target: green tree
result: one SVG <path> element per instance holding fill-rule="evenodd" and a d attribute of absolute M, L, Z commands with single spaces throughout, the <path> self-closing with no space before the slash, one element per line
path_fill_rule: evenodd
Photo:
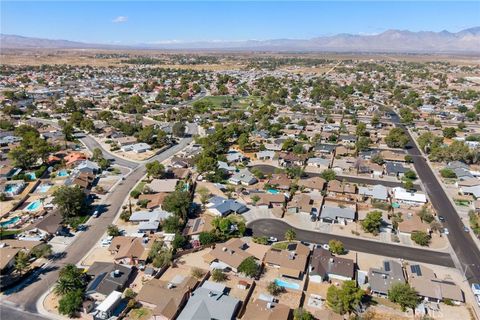
<path fill-rule="evenodd" d="M 286 292 L 285 291 L 284 287 L 278 285 L 275 281 L 271 281 L 267 286 L 267 291 L 273 296 L 277 296 L 284 292 Z"/>
<path fill-rule="evenodd" d="M 327 295 L 327 303 L 330 308 L 335 312 L 340 314 L 351 313 L 356 311 L 359 306 L 361 301 L 365 294 L 363 290 L 357 287 L 355 281 L 349 280 L 351 281 L 345 281 L 340 288 L 333 285 L 328 288 Z"/>
<path fill-rule="evenodd" d="M 67 219 L 73 217 L 78 216 L 82 214 L 86 208 L 85 194 L 79 186 L 67 187 L 69 186 L 62 186 L 56 190 L 53 194 L 54 198 L 52 202 L 57 206 L 64 219 Z"/>
<path fill-rule="evenodd" d="M 380 229 L 382 222 L 382 212 L 377 210 L 374 211 L 370 212 L 369 212 L 366 217 L 361 223 L 362 227 L 365 231 L 377 235 L 380 230 Z"/>
<path fill-rule="evenodd" d="M 404 148 L 407 144 L 409 141 L 409 139 L 402 128 L 398 127 L 396 128 L 392 128 L 384 139 L 386 144 L 391 148 Z"/>
<path fill-rule="evenodd" d="M 177 137 L 184 137 L 186 132 L 186 126 L 184 123 L 180 122 L 176 122 L 172 127 L 172 134 Z"/>
<path fill-rule="evenodd" d="M 410 180 L 406 180 L 404 181 L 403 182 L 403 187 L 407 190 L 412 190 L 414 187 L 414 185 L 412 181 Z"/>
<path fill-rule="evenodd" d="M 309 312 L 306 310 L 302 308 L 298 308 L 294 310 L 294 320 L 313 320 L 315 319 L 313 315 Z"/>
<path fill-rule="evenodd" d="M 416 180 L 417 178 L 417 176 L 415 172 L 411 170 L 407 170 L 404 174 L 404 177 L 407 179 L 412 180 Z"/>
<path fill-rule="evenodd" d="M 248 133 L 242 133 L 239 137 L 237 141 L 238 144 L 240 149 L 244 151 L 250 146 L 249 140 Z"/>
<path fill-rule="evenodd" d="M 84 273 L 83 275 L 82 271 L 72 264 L 68 264 L 60 270 L 59 277 L 57 281 L 54 289 L 56 294 L 60 295 L 64 295 L 70 292 L 80 289 L 84 288 L 86 283 Z"/>
<path fill-rule="evenodd" d="M 201 187 L 196 190 L 197 194 L 198 193 L 200 199 L 200 203 L 201 201 L 202 205 L 205 205 L 207 203 L 209 198 L 210 198 L 211 194 L 209 190 L 205 187 Z"/>
<path fill-rule="evenodd" d="M 65 104 L 65 112 L 71 113 L 77 111 L 77 107 L 75 102 L 73 98 L 70 96 L 69 96 L 66 101 Z"/>
<path fill-rule="evenodd" d="M 407 311 L 405 310 L 410 307 L 415 315 L 415 309 L 420 302 L 420 298 L 414 288 L 413 288 L 407 283 L 400 283 L 400 282 L 392 285 L 388 291 L 388 299 L 393 302 L 399 304 L 403 311 Z"/>
<path fill-rule="evenodd" d="M 167 266 L 171 264 L 173 260 L 173 253 L 170 249 L 162 248 L 155 256 L 152 263 L 155 268 L 161 268 Z"/>
<path fill-rule="evenodd" d="M 177 249 L 182 248 L 187 244 L 187 239 L 183 236 L 182 235 L 177 233 L 177 235 L 176 233 L 172 242 L 172 245 L 173 249 Z"/>
<path fill-rule="evenodd" d="M 165 172 L 165 166 L 157 160 L 145 164 L 145 166 L 147 174 L 148 177 L 161 178 Z"/>
<path fill-rule="evenodd" d="M 372 142 L 370 138 L 368 137 L 363 136 L 359 138 L 358 139 L 356 143 L 356 149 L 358 152 L 362 151 L 367 150 Z"/>
<path fill-rule="evenodd" d="M 288 241 L 294 241 L 296 238 L 296 232 L 292 229 L 288 229 L 285 234 L 285 239 Z"/>
<path fill-rule="evenodd" d="M 176 191 L 168 195 L 164 200 L 162 207 L 166 211 L 174 213 L 177 216 L 181 218 L 185 221 L 189 209 L 191 204 L 191 200 L 190 193 L 186 191 L 182 191 L 176 190 Z"/>
<path fill-rule="evenodd" d="M 219 269 L 214 269 L 212 273 L 212 277 L 213 281 L 218 282 L 222 282 L 226 280 L 227 278 L 227 277 L 223 271 Z"/>
<path fill-rule="evenodd" d="M 64 139 L 67 141 L 72 141 L 73 139 L 74 130 L 73 126 L 69 123 L 64 123 L 62 127 L 62 132 L 64 135 Z"/>
<path fill-rule="evenodd" d="M 47 258 L 52 255 L 52 246 L 49 244 L 43 243 L 45 244 L 41 244 L 35 247 L 30 251 L 30 255 L 35 257 L 38 258 Z"/>
<path fill-rule="evenodd" d="M 92 153 L 92 160 L 97 161 L 101 159 L 103 159 L 103 153 L 101 149 L 97 147 L 97 148 L 94 149 Z"/>
<path fill-rule="evenodd" d="M 325 169 L 327 170 L 322 171 L 320 175 L 320 176 L 328 182 L 328 181 L 335 180 L 336 178 L 336 174 L 334 170 L 330 169 Z"/>
<path fill-rule="evenodd" d="M 80 309 L 83 303 L 83 291 L 79 289 L 66 293 L 59 301 L 58 310 L 60 314 L 66 315 L 71 318 L 75 316 Z"/>
<path fill-rule="evenodd" d="M 450 139 L 456 137 L 456 129 L 453 127 L 447 127 L 443 129 L 443 136 L 448 139 Z"/>
<path fill-rule="evenodd" d="M 199 240 L 202 245 L 208 245 L 213 243 L 217 241 L 215 234 L 212 232 L 201 232 L 199 235 Z"/>
<path fill-rule="evenodd" d="M 238 268 L 238 271 L 245 274 L 245 275 L 249 277 L 253 277 L 257 276 L 260 270 L 260 266 L 256 262 L 254 257 L 248 257 L 241 262 Z"/>
<path fill-rule="evenodd" d="M 343 244 L 342 242 L 338 240 L 333 239 L 329 241 L 328 246 L 329 244 L 329 249 L 332 253 L 337 254 L 343 254 L 345 253 L 345 249 Z"/>
<path fill-rule="evenodd" d="M 23 251 L 19 251 L 16 256 L 15 258 L 15 262 L 14 267 L 17 272 L 22 273 L 28 268 L 29 264 L 29 261 L 30 257 L 27 253 Z"/>
<path fill-rule="evenodd" d="M 162 228 L 164 232 L 171 233 L 176 233 L 181 231 L 183 227 L 183 225 L 178 216 L 172 215 L 164 220 L 162 224 Z"/>
<path fill-rule="evenodd" d="M 117 236 L 121 235 L 119 228 L 115 225 L 111 224 L 112 225 L 107 226 L 107 232 L 108 236 L 116 237 Z"/>
<path fill-rule="evenodd" d="M 415 231 L 411 233 L 411 240 L 412 240 L 417 244 L 423 246 L 428 246 L 430 243 L 431 238 L 429 234 L 423 231 Z"/>
<path fill-rule="evenodd" d="M 456 175 L 454 171 L 448 168 L 445 168 L 440 170 L 440 173 L 443 178 L 456 178 Z"/>

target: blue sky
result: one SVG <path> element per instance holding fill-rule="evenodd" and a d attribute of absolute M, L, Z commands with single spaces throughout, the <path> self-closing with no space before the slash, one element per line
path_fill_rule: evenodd
<path fill-rule="evenodd" d="M 364 34 L 374 34 L 390 29 L 398 29 L 440 31 L 445 29 L 453 32 L 480 25 L 480 1 L 459 2 L 439 1 L 428 1 L 424 2 L 408 1 L 397 2 L 391 1 L 376 2 L 372 1 L 303 2 L 283 1 L 250 2 L 218 1 L 171 2 L 157 1 L 144 2 L 134 1 L 86 1 L 82 2 L 66 1 L 45 2 L 41 1 L 1 1 L 1 33 L 56 39 L 64 39 L 96 43 L 119 43 L 124 44 L 151 43 L 167 41 L 232 40 L 294 38 L 311 38 L 317 36 L 341 33 Z"/>

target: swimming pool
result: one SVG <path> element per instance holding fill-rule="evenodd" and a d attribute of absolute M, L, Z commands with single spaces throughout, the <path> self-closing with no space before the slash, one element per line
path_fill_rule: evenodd
<path fill-rule="evenodd" d="M 267 192 L 273 194 L 277 194 L 280 192 L 278 190 L 274 189 L 268 189 Z"/>
<path fill-rule="evenodd" d="M 9 184 L 5 186 L 5 192 L 9 193 L 13 193 L 17 192 L 18 188 L 19 190 L 19 185 L 15 184 Z"/>
<path fill-rule="evenodd" d="M 0 223 L 0 227 L 9 227 L 9 226 L 14 224 L 20 220 L 20 217 L 16 216 L 17 217 L 10 218 L 10 219 Z"/>
<path fill-rule="evenodd" d="M 38 192 L 40 193 L 44 193 L 48 192 L 48 191 L 51 187 L 51 185 L 49 184 L 43 184 L 38 187 Z"/>
<path fill-rule="evenodd" d="M 300 288 L 299 284 L 289 282 L 281 280 L 281 279 L 276 278 L 274 281 L 277 285 L 282 287 L 290 289 L 299 290 Z"/>
<path fill-rule="evenodd" d="M 58 172 L 57 176 L 62 177 L 68 176 L 69 174 L 66 170 L 62 170 Z"/>
<path fill-rule="evenodd" d="M 36 175 L 35 172 L 29 172 L 24 175 L 27 176 L 30 180 L 34 180 L 36 179 Z"/>
<path fill-rule="evenodd" d="M 35 211 L 39 209 L 42 204 L 42 201 L 40 200 L 36 200 L 36 201 L 29 203 L 27 207 L 26 206 L 25 210 L 30 211 Z"/>

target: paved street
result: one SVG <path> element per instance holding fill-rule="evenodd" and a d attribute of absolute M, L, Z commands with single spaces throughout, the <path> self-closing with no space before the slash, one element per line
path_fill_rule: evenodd
<path fill-rule="evenodd" d="M 419 177 L 422 181 L 431 202 L 439 215 L 444 216 L 446 220 L 444 224 L 449 230 L 449 240 L 453 250 L 461 264 L 462 271 L 466 271 L 466 276 L 469 282 L 480 282 L 480 252 L 470 235 L 463 230 L 464 225 L 457 213 L 431 169 L 427 162 L 414 142 L 408 130 L 405 130 L 409 137 L 410 141 L 407 147 L 407 152 L 414 158 L 414 165 Z M 400 122 L 399 116 L 395 114 L 392 118 L 392 121 L 401 127 L 405 127 Z"/>
<path fill-rule="evenodd" d="M 407 260 L 433 264 L 450 267 L 454 267 L 453 261 L 448 253 L 402 246 L 373 241 L 365 240 L 357 238 L 340 236 L 334 234 L 303 230 L 292 228 L 295 230 L 297 239 L 311 243 L 321 244 L 328 243 L 329 240 L 335 239 L 343 242 L 346 249 L 395 258 L 401 258 Z M 260 219 L 249 223 L 247 227 L 252 229 L 253 236 L 273 236 L 279 239 L 284 239 L 285 232 L 292 227 L 283 221 L 275 219 Z"/>
<path fill-rule="evenodd" d="M 58 276 L 59 269 L 65 265 L 70 263 L 77 264 L 100 239 L 105 232 L 108 225 L 112 223 L 124 200 L 135 185 L 145 174 L 145 166 L 136 164 L 137 166 L 113 192 L 108 194 L 104 202 L 106 206 L 106 211 L 101 214 L 99 218 L 90 220 L 90 227 L 74 242 L 67 248 L 65 256 L 55 261 L 39 272 L 34 274 L 20 285 L 4 293 L 6 295 L 1 297 L 29 312 L 37 313 L 36 303 L 43 293 L 53 286 Z M 180 143 L 168 149 L 154 158 L 162 162 L 186 147 L 192 140 L 191 136 L 188 138 L 182 139 Z M 19 318 L 15 315 L 6 319 Z"/>
<path fill-rule="evenodd" d="M 94 138 L 89 135 L 84 135 L 86 136 L 79 139 L 86 145 L 86 146 L 89 150 L 93 150 L 96 148 L 98 148 L 102 150 L 103 156 L 105 159 L 113 159 L 113 164 L 114 164 L 126 167 L 131 169 L 135 168 L 140 165 L 139 164 L 139 163 L 133 161 L 129 161 L 120 157 L 117 156 L 104 150 L 101 146 Z"/>
<path fill-rule="evenodd" d="M 11 319 L 19 320 L 45 320 L 48 319 L 38 314 L 31 313 L 27 311 L 20 310 L 17 308 L 5 304 L 1 304 L 3 305 L 0 305 L 0 319 L 5 320 L 13 320 Z"/>

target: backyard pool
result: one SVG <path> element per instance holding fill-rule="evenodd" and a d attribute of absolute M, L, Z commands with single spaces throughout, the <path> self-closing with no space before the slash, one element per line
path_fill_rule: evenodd
<path fill-rule="evenodd" d="M 62 170 L 58 172 L 57 176 L 62 177 L 68 176 L 70 174 L 66 171 L 68 170 Z"/>
<path fill-rule="evenodd" d="M 30 212 L 38 210 L 42 204 L 42 201 L 40 200 L 36 200 L 36 201 L 29 203 L 25 210 L 30 211 Z"/>
<path fill-rule="evenodd" d="M 277 194 L 280 192 L 278 190 L 274 189 L 268 189 L 267 192 L 273 194 Z"/>
<path fill-rule="evenodd" d="M 285 281 L 282 280 L 277 278 L 273 281 L 279 286 L 290 289 L 299 290 L 300 288 L 300 286 L 298 284 Z"/>
<path fill-rule="evenodd" d="M 20 186 L 16 184 L 9 184 L 5 186 L 5 192 L 10 193 L 16 193 L 18 190 Z"/>
<path fill-rule="evenodd" d="M 28 180 L 34 180 L 36 179 L 36 175 L 35 172 L 29 172 L 24 175 L 26 176 L 30 179 Z"/>
<path fill-rule="evenodd" d="M 13 217 L 8 220 L 5 221 L 0 223 L 0 227 L 8 227 L 12 225 L 13 225 L 20 220 L 20 217 L 16 216 L 17 217 Z"/>
<path fill-rule="evenodd" d="M 38 192 L 40 193 L 44 193 L 48 192 L 48 191 L 51 187 L 51 185 L 49 184 L 43 184 L 38 187 Z"/>

